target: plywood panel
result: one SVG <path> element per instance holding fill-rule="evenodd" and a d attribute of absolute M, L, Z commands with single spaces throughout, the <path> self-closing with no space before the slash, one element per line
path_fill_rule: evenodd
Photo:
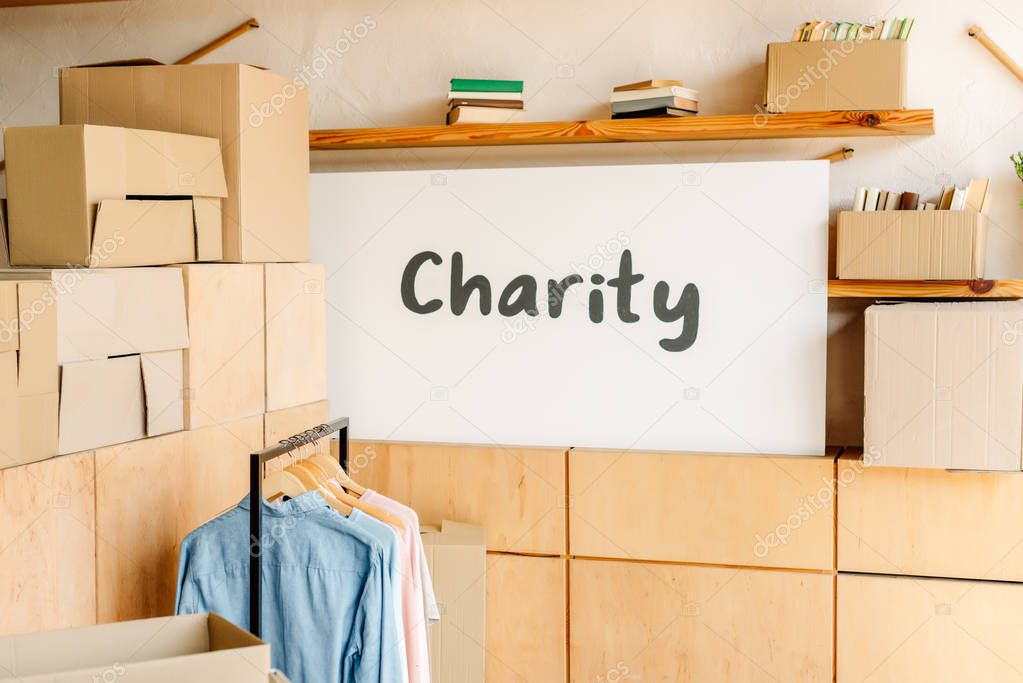
<path fill-rule="evenodd" d="M 488 550 L 549 554 L 564 554 L 566 550 L 564 450 L 556 449 L 357 442 L 352 442 L 349 459 L 352 475 L 358 482 L 413 507 L 424 525 L 439 525 L 444 519 L 480 525 L 486 530 Z"/>
<path fill-rule="evenodd" d="M 265 406 L 265 344 L 264 268 L 262 264 L 189 264 L 180 267 L 184 277 L 190 344 L 185 353 L 185 398 L 186 428 L 193 429 L 261 414 Z"/>
<path fill-rule="evenodd" d="M 833 577 L 829 574 L 767 570 L 736 569 L 573 559 L 570 563 L 571 644 L 570 649 L 572 680 L 580 683 L 600 680 L 686 682 L 727 681 L 731 683 L 824 683 L 832 680 Z"/>
<path fill-rule="evenodd" d="M 183 483 L 176 549 L 185 535 L 215 516 L 239 503 L 249 490 L 249 455 L 263 448 L 263 416 L 254 416 L 222 425 L 216 425 L 185 433 Z"/>
<path fill-rule="evenodd" d="M 178 522 L 185 484 L 184 467 L 184 432 L 167 435 L 98 450 L 96 454 L 96 512 L 97 616 L 99 623 L 160 616 L 172 614 L 176 587 L 176 549 L 180 534 Z"/>
<path fill-rule="evenodd" d="M 329 405 L 327 401 L 319 401 L 308 404 L 266 413 L 264 418 L 265 429 L 264 434 L 265 442 L 268 446 L 329 421 Z M 329 439 L 321 439 L 316 445 L 316 452 L 330 456 Z"/>
<path fill-rule="evenodd" d="M 326 315 L 324 266 L 320 264 L 300 263 L 278 263 L 265 265 L 266 311 L 266 410 L 271 411 L 321 400 L 326 397 Z"/>
<path fill-rule="evenodd" d="M 830 569 L 833 565 L 833 458 L 744 456 L 677 453 L 618 452 L 575 449 L 569 454 L 571 554 L 585 556 L 736 565 L 816 569 Z"/>
<path fill-rule="evenodd" d="M 843 456 L 839 461 L 838 480 L 838 563 L 841 570 L 881 573 L 1023 581 L 1023 473 L 969 472 L 902 468 L 864 467 L 860 458 Z"/>
<path fill-rule="evenodd" d="M 1023 676 L 1023 584 L 859 575 L 840 575 L 838 579 L 837 642 L 837 683 L 905 683 L 909 682 L 946 683 L 981 680 L 985 683 L 1018 682 Z"/>
<path fill-rule="evenodd" d="M 0 635 L 85 626 L 95 623 L 96 611 L 94 527 L 94 454 L 82 453 L 4 470 L 0 474 Z"/>
<path fill-rule="evenodd" d="M 539 681 L 554 683 L 565 680 L 567 623 L 566 602 L 566 559 L 490 554 L 487 559 L 486 587 L 487 595 L 486 648 L 486 683 L 531 683 Z"/>

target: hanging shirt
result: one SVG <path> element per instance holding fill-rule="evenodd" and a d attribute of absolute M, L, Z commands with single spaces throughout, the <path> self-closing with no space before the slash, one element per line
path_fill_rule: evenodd
<path fill-rule="evenodd" d="M 406 580 L 403 585 L 404 597 L 403 622 L 408 661 L 410 665 L 409 678 L 411 683 L 430 683 L 430 669 L 426 627 L 428 614 L 428 603 L 433 601 L 433 611 L 437 610 L 419 531 L 419 520 L 415 511 L 375 491 L 367 489 L 361 499 L 401 518 L 406 527 L 400 534 L 404 547 L 406 560 Z"/>
<path fill-rule="evenodd" d="M 383 545 L 364 535 L 353 534 L 347 523 L 363 514 L 356 509 L 346 522 L 315 491 L 286 502 L 276 509 L 264 501 L 261 554 L 262 637 L 271 644 L 272 666 L 283 671 L 294 683 L 402 683 L 404 676 L 398 651 L 401 646 Z M 249 514 L 247 497 L 236 507 L 196 529 L 184 539 L 180 549 L 176 614 L 213 611 L 244 629 L 249 627 Z"/>

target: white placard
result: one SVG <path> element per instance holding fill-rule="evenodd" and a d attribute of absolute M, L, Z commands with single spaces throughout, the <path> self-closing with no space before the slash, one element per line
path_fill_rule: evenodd
<path fill-rule="evenodd" d="M 821 455 L 824 451 L 828 162 L 801 161 L 699 165 L 649 165 L 313 174 L 311 190 L 313 258 L 327 265 L 328 388 L 332 415 L 350 415 L 353 438 L 488 444 Z M 482 284 L 484 277 L 490 293 L 460 294 L 464 282 Z"/>

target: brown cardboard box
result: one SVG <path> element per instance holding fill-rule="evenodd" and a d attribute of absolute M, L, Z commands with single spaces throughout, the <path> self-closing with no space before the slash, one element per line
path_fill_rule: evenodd
<path fill-rule="evenodd" d="M 432 680 L 448 683 L 483 683 L 486 655 L 485 647 L 486 639 L 486 557 L 485 536 L 482 527 L 444 520 L 440 529 L 427 527 L 422 530 L 422 539 L 436 598 L 441 615 L 440 621 L 429 625 L 428 633 Z"/>
<path fill-rule="evenodd" d="M 322 264 L 267 264 L 265 273 L 266 303 L 266 410 L 271 411 L 311 403 L 326 398 L 326 316 L 324 268 Z"/>
<path fill-rule="evenodd" d="M 988 225 L 986 216 L 973 210 L 943 211 L 842 211 L 838 217 L 836 273 L 839 279 L 944 280 L 980 279 L 984 277 Z"/>
<path fill-rule="evenodd" d="M 1023 409 L 1023 302 L 947 302 L 871 305 L 865 312 L 865 373 L 864 464 L 868 466 L 924 467 L 954 469 L 1020 471 Z"/>
<path fill-rule="evenodd" d="M 193 429 L 262 414 L 265 410 L 265 329 L 264 266 L 260 264 L 193 264 L 178 267 L 184 278 L 190 337 L 190 346 L 185 352 L 185 395 L 186 429 Z"/>
<path fill-rule="evenodd" d="M 772 43 L 767 46 L 766 110 L 770 113 L 816 111 L 905 109 L 908 47 L 905 40 L 866 40 L 862 41 L 827 41 Z"/>
<path fill-rule="evenodd" d="M 54 296 L 51 284 L 43 281 L 33 282 L 2 281 L 0 285 L 0 396 L 0 468 L 42 460 L 54 456 L 57 446 L 58 388 L 57 351 L 57 313 L 50 303 Z"/>
<path fill-rule="evenodd" d="M 162 268 L 126 268 L 120 269 L 24 270 L 0 273 L 0 396 L 15 409 L 1 411 L 4 428 L 0 433 L 0 468 L 182 429 L 184 424 L 183 399 L 183 351 L 189 345 L 181 271 Z"/>
<path fill-rule="evenodd" d="M 115 125 L 218 137 L 221 143 L 229 193 L 224 205 L 223 260 L 235 262 L 274 262 L 309 260 L 308 197 L 309 189 L 308 96 L 306 90 L 285 77 L 251 66 L 239 64 L 165 65 L 121 63 L 61 69 L 60 76 L 61 122 Z"/>
<path fill-rule="evenodd" d="M 270 645 L 213 613 L 166 617 L 0 638 L 0 683 L 91 683 L 109 680 L 144 681 L 148 683 L 177 683 L 184 680 L 193 683 L 266 683 L 270 669 Z"/>
<path fill-rule="evenodd" d="M 112 267 L 150 265 L 220 259 L 221 220 L 219 203 L 227 191 L 218 142 L 214 138 L 92 125 L 11 127 L 4 130 L 7 175 L 10 252 L 12 265 Z"/>

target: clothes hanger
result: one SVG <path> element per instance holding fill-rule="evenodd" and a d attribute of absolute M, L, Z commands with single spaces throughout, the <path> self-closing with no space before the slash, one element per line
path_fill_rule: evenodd
<path fill-rule="evenodd" d="M 402 519 L 374 505 L 365 502 L 344 490 L 344 486 L 333 478 L 320 466 L 318 458 L 323 458 L 333 465 L 333 469 L 339 470 L 343 472 L 338 463 L 335 463 L 325 456 L 317 456 L 313 447 L 314 454 L 308 456 L 300 465 L 305 468 L 306 474 L 315 479 L 320 478 L 321 485 L 327 487 L 338 500 L 367 514 L 401 531 L 405 531 L 406 527 Z"/>
<path fill-rule="evenodd" d="M 304 463 L 304 459 L 299 457 L 306 449 L 307 444 L 303 444 L 291 453 L 293 461 L 292 465 L 284 469 L 300 480 L 310 491 L 314 490 L 320 493 L 328 504 L 334 509 L 345 516 L 351 515 L 353 507 L 349 501 L 340 498 L 326 486 L 326 480 L 321 481 L 316 472 Z"/>
<path fill-rule="evenodd" d="M 281 468 L 269 474 L 265 474 L 262 483 L 263 497 L 267 500 L 271 500 L 279 496 L 286 496 L 295 498 L 308 491 L 302 481 L 292 474 L 285 471 Z M 275 466 L 279 464 L 275 461 L 271 461 Z M 267 463 L 267 470 L 271 463 Z"/>
<path fill-rule="evenodd" d="M 318 466 L 331 477 L 335 479 L 345 488 L 357 497 L 361 497 L 365 493 L 367 489 L 359 484 L 349 476 L 336 460 L 329 456 L 319 453 L 315 453 L 310 456 L 309 460 Z"/>

